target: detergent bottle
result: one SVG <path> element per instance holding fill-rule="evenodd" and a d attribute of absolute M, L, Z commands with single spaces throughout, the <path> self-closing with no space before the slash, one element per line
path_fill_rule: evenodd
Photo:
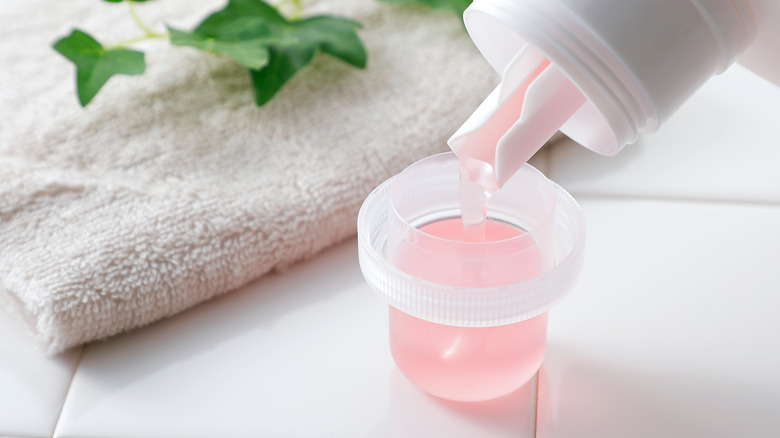
<path fill-rule="evenodd" d="M 635 142 L 640 134 L 657 131 L 667 119 L 709 79 L 737 61 L 780 85 L 780 2 L 773 0 L 475 0 L 464 12 L 464 23 L 472 39 L 489 64 L 502 76 L 500 84 L 448 142 L 463 163 L 465 173 L 488 192 L 494 191 L 505 182 L 558 130 L 589 149 L 604 155 L 615 155 L 626 145 Z"/>

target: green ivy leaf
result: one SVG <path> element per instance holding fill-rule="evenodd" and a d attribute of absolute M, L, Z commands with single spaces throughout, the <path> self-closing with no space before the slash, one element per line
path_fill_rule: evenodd
<path fill-rule="evenodd" d="M 105 83 L 115 74 L 136 75 L 142 74 L 145 70 L 144 54 L 138 51 L 120 48 L 105 48 L 91 36 L 79 30 L 73 30 L 70 35 L 59 40 L 53 45 L 54 49 L 76 65 L 76 81 L 78 98 L 82 106 L 86 106 L 94 97 Z"/>
<path fill-rule="evenodd" d="M 472 0 L 380 0 L 387 3 L 406 4 L 422 4 L 434 9 L 447 10 L 454 12 L 461 18 L 466 8 L 471 4 Z"/>
<path fill-rule="evenodd" d="M 250 69 L 256 105 L 260 106 L 268 102 L 295 73 L 307 65 L 319 50 L 358 68 L 365 68 L 367 56 L 364 48 L 356 33 L 359 23 L 348 19 L 328 16 L 316 16 L 299 20 L 288 21 L 277 10 L 260 0 L 230 0 L 225 8 L 212 14 L 190 33 L 169 29 L 172 44 L 193 47 L 229 56 Z"/>
<path fill-rule="evenodd" d="M 169 27 L 168 29 L 171 41 L 173 45 L 194 47 L 205 51 L 227 55 L 233 58 L 241 64 L 251 69 L 259 69 L 265 66 L 268 62 L 268 52 L 265 44 L 259 39 L 249 40 L 226 41 L 196 33 L 187 33 Z"/>

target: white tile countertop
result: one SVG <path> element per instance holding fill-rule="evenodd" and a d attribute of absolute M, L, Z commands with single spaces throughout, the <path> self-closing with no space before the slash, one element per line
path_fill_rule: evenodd
<path fill-rule="evenodd" d="M 23 437 L 485 437 L 605 438 L 615 437 L 780 437 L 780 171 L 780 90 L 737 65 L 710 82 L 656 134 L 646 135 L 615 158 L 603 158 L 572 144 L 556 145 L 534 161 L 554 180 L 570 191 L 582 206 L 589 226 L 583 273 L 573 293 L 551 312 L 547 354 L 541 372 L 529 385 L 503 399 L 475 404 L 443 402 L 417 391 L 395 368 L 387 347 L 387 308 L 365 283 L 358 267 L 354 238 L 282 273 L 268 275 L 234 292 L 147 327 L 50 358 L 41 354 L 14 318 L 0 310 L 0 436 Z"/>

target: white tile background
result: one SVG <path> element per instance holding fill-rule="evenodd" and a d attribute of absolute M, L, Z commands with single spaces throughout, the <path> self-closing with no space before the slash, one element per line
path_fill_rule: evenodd
<path fill-rule="evenodd" d="M 591 217 L 586 265 L 577 290 L 551 314 L 549 344 L 539 396 L 539 437 L 773 437 L 780 436 L 780 321 L 776 315 L 780 304 L 780 232 L 780 210 L 777 206 L 724 204 L 701 202 L 587 199 L 582 202 L 586 216 Z"/>
<path fill-rule="evenodd" d="M 0 309 L 0 436 L 25 437 L 48 437 L 52 434 L 81 354 L 81 347 L 57 357 L 49 358 L 43 356 L 16 318 L 4 309 Z"/>
<path fill-rule="evenodd" d="M 780 90 L 737 65 L 710 82 L 657 133 L 647 135 L 616 157 L 603 158 L 572 144 L 556 145 L 534 161 L 581 202 L 589 225 L 585 267 L 580 282 L 570 296 L 551 313 L 548 353 L 538 379 L 506 398 L 482 404 L 446 403 L 421 394 L 396 371 L 386 347 L 386 306 L 365 285 L 358 269 L 355 240 L 348 241 L 282 274 L 269 275 L 237 291 L 150 326 L 52 358 L 43 357 L 11 314 L 0 312 L 0 436 L 27 437 L 439 437 L 699 437 L 780 437 L 780 261 L 780 124 Z"/>

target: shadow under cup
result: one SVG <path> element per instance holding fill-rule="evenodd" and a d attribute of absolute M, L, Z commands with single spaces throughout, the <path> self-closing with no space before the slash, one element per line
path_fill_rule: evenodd
<path fill-rule="evenodd" d="M 474 238 L 474 230 L 464 230 L 460 223 L 460 162 L 452 152 L 422 159 L 378 187 L 364 202 L 358 218 L 358 238 L 361 269 L 368 283 L 389 300 L 390 348 L 397 366 L 406 377 L 423 390 L 438 397 L 460 401 L 482 401 L 503 396 L 521 387 L 531 379 L 541 365 L 546 341 L 547 311 L 567 293 L 576 280 L 581 265 L 585 223 L 576 202 L 563 190 L 531 166 L 527 164 L 490 199 L 483 238 Z"/>

